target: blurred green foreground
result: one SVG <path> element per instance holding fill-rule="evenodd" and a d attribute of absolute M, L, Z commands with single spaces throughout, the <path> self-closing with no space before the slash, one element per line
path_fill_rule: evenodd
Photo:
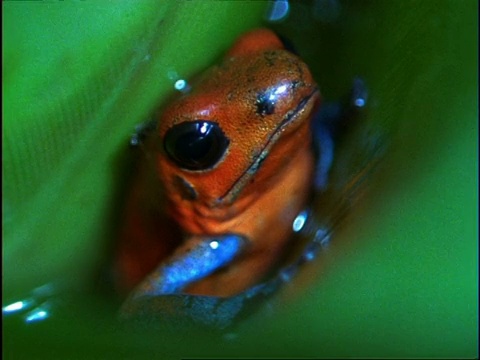
<path fill-rule="evenodd" d="M 82 314 L 74 311 L 66 319 L 53 319 L 33 328 L 17 324 L 4 327 L 4 355 L 8 358 L 171 358 L 202 356 L 333 357 L 478 357 L 478 207 L 478 141 L 477 2 L 473 0 L 318 1 L 295 4 L 287 21 L 273 26 L 291 38 L 313 71 L 327 100 L 343 95 L 354 75 L 364 76 L 371 92 L 370 122 L 392 134 L 388 153 L 371 181 L 367 198 L 353 213 L 326 254 L 318 259 L 323 264 L 313 285 L 299 291 L 292 282 L 284 292 L 301 294 L 295 300 L 278 305 L 273 312 L 263 311 L 240 327 L 234 341 L 225 344 L 204 334 L 187 337 L 170 333 L 136 334 L 121 331 L 104 319 L 102 310 L 110 305 L 88 301 Z M 124 191 L 127 141 L 135 125 L 145 120 L 172 92 L 173 81 L 191 76 L 216 61 L 240 33 L 257 26 L 270 26 L 262 20 L 267 3 L 262 2 L 146 1 L 3 2 L 3 201 L 3 301 L 20 296 L 33 287 L 62 278 L 80 289 L 88 285 L 110 243 L 117 207 Z M 312 3 L 324 10 L 315 18 Z"/>

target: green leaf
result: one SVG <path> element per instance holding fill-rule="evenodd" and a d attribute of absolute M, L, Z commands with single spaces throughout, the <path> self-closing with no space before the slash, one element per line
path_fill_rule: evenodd
<path fill-rule="evenodd" d="M 87 281 L 102 255 L 111 232 L 112 220 L 127 164 L 125 154 L 134 126 L 145 121 L 173 90 L 174 81 L 187 77 L 207 66 L 222 53 L 239 34 L 259 24 L 266 3 L 162 1 L 148 1 L 96 2 L 3 2 L 4 40 L 3 87 L 4 98 L 3 177 L 4 284 L 6 293 L 39 285 L 62 275 L 75 284 Z M 242 20 L 231 21 L 240 15 Z"/>
<path fill-rule="evenodd" d="M 94 304 L 85 310 L 83 321 L 74 321 L 79 315 L 50 326 L 45 333 L 12 331 L 9 339 L 10 358 L 22 351 L 61 357 L 133 358 L 225 357 L 478 357 L 478 215 L 477 2 L 473 0 L 318 1 L 293 3 L 290 19 L 276 27 L 291 38 L 312 68 L 327 100 L 343 96 L 354 75 L 363 75 L 370 90 L 371 123 L 391 133 L 390 150 L 373 180 L 363 203 L 355 209 L 328 249 L 306 271 L 310 286 L 302 288 L 295 282 L 285 288 L 283 296 L 273 302 L 275 311 L 258 313 L 223 343 L 218 335 L 120 331 L 102 316 L 112 304 Z M 133 126 L 143 120 L 172 89 L 168 71 L 172 68 L 185 78 L 213 62 L 243 30 L 257 25 L 263 4 L 256 2 L 145 2 L 83 3 L 72 4 L 3 2 L 4 36 L 4 145 L 4 283 L 7 290 L 17 283 L 31 285 L 47 280 L 59 272 L 79 281 L 97 260 L 106 236 L 115 195 L 123 148 Z"/>

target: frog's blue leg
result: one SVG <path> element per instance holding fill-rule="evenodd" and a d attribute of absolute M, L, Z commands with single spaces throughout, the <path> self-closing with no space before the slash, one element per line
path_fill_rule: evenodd
<path fill-rule="evenodd" d="M 134 293 L 144 295 L 157 295 L 177 293 L 191 283 L 199 280 L 209 275 L 215 271 L 229 264 L 243 249 L 246 242 L 245 238 L 241 236 L 233 234 L 211 237 L 202 237 L 196 246 L 180 255 L 173 256 L 168 262 L 161 265 L 142 283 L 140 288 Z"/>
<path fill-rule="evenodd" d="M 352 89 L 346 101 L 342 101 L 333 103 L 326 103 L 321 106 L 320 110 L 315 116 L 312 123 L 312 127 L 314 147 L 317 157 L 317 163 L 315 177 L 315 189 L 318 191 L 324 191 L 328 183 L 329 173 L 333 162 L 335 145 L 338 136 L 341 132 L 342 128 L 346 126 L 346 122 L 351 121 L 355 114 L 366 105 L 368 94 L 364 81 L 357 76 L 353 81 Z"/>
<path fill-rule="evenodd" d="M 240 235 L 232 234 L 210 237 L 199 237 L 192 241 L 195 245 L 190 250 L 185 250 L 173 255 L 171 259 L 167 262 L 162 264 L 141 283 L 134 291 L 124 304 L 122 308 L 122 313 L 129 313 L 131 309 L 135 307 L 135 302 L 137 298 L 148 296 L 155 296 L 179 293 L 187 286 L 196 281 L 203 279 L 217 270 L 227 265 L 238 255 L 242 252 L 246 243 L 246 239 Z"/>

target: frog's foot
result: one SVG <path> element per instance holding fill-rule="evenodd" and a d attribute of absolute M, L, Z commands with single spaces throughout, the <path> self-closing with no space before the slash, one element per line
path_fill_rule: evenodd
<path fill-rule="evenodd" d="M 364 82 L 360 77 L 354 78 L 352 88 L 345 100 L 339 102 L 323 104 L 313 121 L 312 127 L 315 150 L 317 154 L 317 163 L 315 177 L 315 189 L 318 191 L 324 191 L 328 183 L 329 173 L 333 162 L 335 145 L 339 136 L 342 132 L 353 120 L 366 105 L 368 96 L 368 92 Z"/>
<path fill-rule="evenodd" d="M 122 306 L 120 313 L 121 318 L 129 318 L 135 315 L 138 309 L 137 304 L 147 297 L 153 297 L 170 294 L 178 294 L 187 286 L 192 283 L 202 279 L 208 276 L 217 270 L 231 263 L 242 251 L 247 243 L 246 239 L 242 236 L 234 234 L 228 234 L 212 237 L 193 237 L 189 238 L 186 244 L 178 249 L 175 253 L 167 262 L 162 264 L 141 283 L 132 293 Z"/>

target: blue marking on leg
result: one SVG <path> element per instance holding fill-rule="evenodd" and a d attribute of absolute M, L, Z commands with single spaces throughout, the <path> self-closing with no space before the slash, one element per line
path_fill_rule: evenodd
<path fill-rule="evenodd" d="M 192 249 L 184 254 L 174 257 L 167 263 L 162 265 L 153 273 L 148 278 L 140 287 L 139 291 L 135 291 L 136 295 L 156 295 L 177 293 L 191 283 L 206 277 L 215 271 L 229 264 L 243 249 L 246 241 L 242 236 L 231 234 L 213 237 L 209 237 Z"/>

